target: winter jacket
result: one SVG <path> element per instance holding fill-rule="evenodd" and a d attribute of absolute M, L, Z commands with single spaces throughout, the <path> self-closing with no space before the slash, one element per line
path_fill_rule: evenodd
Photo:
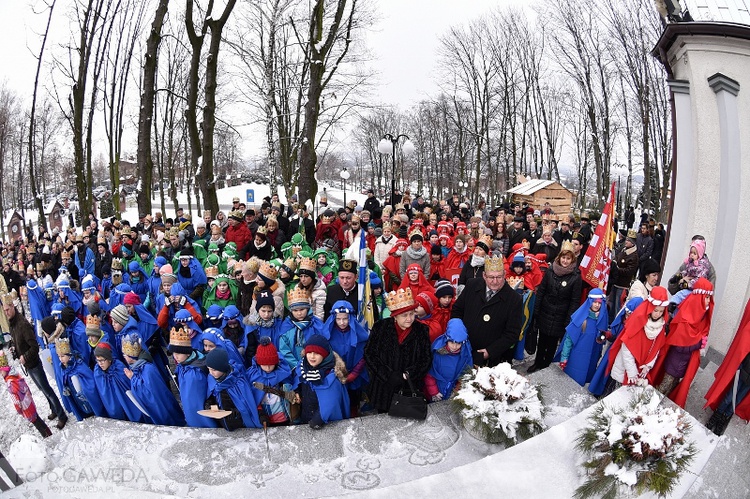
<path fill-rule="evenodd" d="M 561 338 L 565 333 L 565 328 L 580 303 L 582 281 L 580 272 L 577 268 L 570 274 L 562 276 L 557 275 L 551 266 L 545 273 L 541 283 L 536 290 L 535 310 L 533 315 L 536 326 L 541 334 Z"/>
<path fill-rule="evenodd" d="M 419 264 L 422 269 L 425 278 L 429 279 L 430 275 L 430 254 L 423 245 L 421 252 L 415 252 L 410 245 L 402 254 L 399 266 L 400 274 L 401 278 L 403 279 L 405 275 L 407 267 L 412 264 Z"/>
<path fill-rule="evenodd" d="M 391 317 L 375 323 L 364 351 L 364 356 L 370 376 L 370 385 L 368 391 L 370 402 L 378 411 L 387 411 L 390 407 L 393 394 L 402 389 L 408 390 L 408 386 L 403 377 L 403 373 L 408 373 L 414 385 L 418 389 L 422 385 L 422 381 L 432 364 L 432 354 L 427 325 L 415 321 L 410 332 L 402 344 L 398 344 L 398 337 L 396 328 L 395 319 Z"/>

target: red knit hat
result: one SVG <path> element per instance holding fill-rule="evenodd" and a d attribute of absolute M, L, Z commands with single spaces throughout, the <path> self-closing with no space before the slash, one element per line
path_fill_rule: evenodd
<path fill-rule="evenodd" d="M 124 305 L 140 305 L 141 301 L 139 297 L 136 293 L 131 291 L 131 292 L 125 294 L 123 301 Z"/>
<path fill-rule="evenodd" d="M 257 365 L 279 365 L 279 359 L 278 352 L 270 337 L 265 336 L 260 338 L 260 343 L 256 350 L 255 359 Z"/>
<path fill-rule="evenodd" d="M 415 300 L 426 312 L 428 315 L 432 313 L 437 303 L 437 298 L 433 293 L 427 292 L 421 292 L 416 296 Z"/>

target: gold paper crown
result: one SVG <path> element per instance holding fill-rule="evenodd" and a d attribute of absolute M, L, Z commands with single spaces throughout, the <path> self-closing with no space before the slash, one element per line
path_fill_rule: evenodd
<path fill-rule="evenodd" d="M 142 350 L 140 342 L 137 339 L 131 342 L 125 339 L 124 338 L 121 345 L 122 353 L 129 357 L 138 358 Z"/>
<path fill-rule="evenodd" d="M 218 267 L 214 266 L 210 266 L 205 269 L 205 274 L 207 278 L 215 278 L 219 275 Z"/>
<path fill-rule="evenodd" d="M 485 258 L 485 265 L 484 272 L 504 272 L 504 260 L 502 256 L 498 255 L 493 255 Z"/>
<path fill-rule="evenodd" d="M 481 243 L 485 245 L 489 251 L 492 249 L 492 237 L 486 234 L 484 234 L 478 238 L 477 245 Z"/>
<path fill-rule="evenodd" d="M 277 279 L 278 275 L 278 269 L 272 265 L 268 262 L 263 262 L 260 266 L 258 273 L 265 277 L 269 279 Z"/>
<path fill-rule="evenodd" d="M 115 258 L 113 258 L 111 264 L 111 269 L 114 270 L 121 270 L 123 269 L 123 265 L 121 259 Z"/>
<path fill-rule="evenodd" d="M 293 273 L 296 269 L 297 265 L 296 260 L 292 258 L 289 258 L 284 261 L 284 265 L 290 269 Z"/>
<path fill-rule="evenodd" d="M 244 214 L 242 211 L 238 210 L 234 210 L 230 211 L 228 216 L 231 218 L 239 218 L 240 220 L 244 220 Z"/>
<path fill-rule="evenodd" d="M 510 287 L 517 290 L 520 289 L 524 289 L 524 278 L 521 276 L 516 275 L 512 275 L 508 277 L 507 276 L 506 280 Z"/>
<path fill-rule="evenodd" d="M 407 287 L 392 291 L 386 294 L 385 299 L 386 305 L 392 313 L 406 308 L 413 307 L 415 302 L 414 301 L 411 289 Z"/>
<path fill-rule="evenodd" d="M 385 228 L 392 229 L 392 225 L 391 222 L 387 221 L 382 223 L 382 228 L 383 230 L 387 229 Z"/>
<path fill-rule="evenodd" d="M 8 367 L 8 361 L 6 356 L 5 355 L 4 351 L 0 350 L 0 368 L 4 367 Z"/>
<path fill-rule="evenodd" d="M 315 260 L 306 257 L 302 257 L 301 261 L 299 263 L 299 269 L 300 271 L 305 270 L 313 272 L 316 272 L 317 267 L 316 264 Z"/>
<path fill-rule="evenodd" d="M 16 291 L 12 289 L 9 293 L 2 295 L 2 304 L 5 305 L 15 306 L 15 303 L 18 297 Z"/>
<path fill-rule="evenodd" d="M 268 235 L 267 234 L 267 230 L 265 226 L 261 226 L 257 229 L 256 234 Z"/>
<path fill-rule="evenodd" d="M 636 231 L 633 229 L 629 229 L 627 232 L 627 238 L 629 238 L 636 239 L 637 237 Z"/>
<path fill-rule="evenodd" d="M 561 246 L 560 253 L 564 251 L 569 251 L 567 252 L 575 253 L 574 248 L 571 241 L 567 240 L 563 241 Z"/>
<path fill-rule="evenodd" d="M 192 345 L 189 331 L 185 329 L 182 325 L 178 327 L 173 327 L 170 331 L 170 345 L 179 346 L 184 346 L 192 348 Z"/>
<path fill-rule="evenodd" d="M 422 231 L 419 226 L 413 226 L 412 230 L 411 230 L 408 235 L 409 241 L 415 235 L 417 235 L 423 238 L 424 238 L 424 235 Z"/>
<path fill-rule="evenodd" d="M 61 253 L 61 259 L 69 259 L 70 257 L 70 253 L 67 251 L 63 250 Z"/>
<path fill-rule="evenodd" d="M 250 272 L 254 274 L 256 274 L 259 272 L 260 266 L 261 261 L 256 257 L 252 257 L 244 263 L 244 267 Z"/>
<path fill-rule="evenodd" d="M 288 294 L 288 305 L 290 306 L 302 303 L 311 304 L 310 293 L 298 286 L 295 286 Z"/>
<path fill-rule="evenodd" d="M 71 349 L 70 342 L 68 338 L 57 338 L 55 341 L 56 352 L 58 356 L 67 355 L 71 355 Z"/>
<path fill-rule="evenodd" d="M 86 317 L 86 329 L 100 329 L 101 323 L 101 319 L 96 316 L 90 315 Z"/>

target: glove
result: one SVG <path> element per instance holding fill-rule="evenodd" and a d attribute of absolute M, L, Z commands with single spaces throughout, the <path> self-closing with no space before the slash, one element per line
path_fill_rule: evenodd
<path fill-rule="evenodd" d="M 431 398 L 432 403 L 433 402 L 437 402 L 443 400 L 443 396 L 442 393 L 439 393 L 435 395 Z"/>
<path fill-rule="evenodd" d="M 289 390 L 291 391 L 286 391 L 284 395 L 285 400 L 291 404 L 297 403 L 296 402 L 297 398 L 297 393 L 293 391 Z"/>
<path fill-rule="evenodd" d="M 639 371 L 638 378 L 643 379 L 645 379 L 650 371 L 651 367 L 647 365 L 642 365 L 639 367 Z"/>
<path fill-rule="evenodd" d="M 352 373 L 351 373 L 347 375 L 345 379 L 345 384 L 349 384 L 355 381 L 357 377 Z"/>
<path fill-rule="evenodd" d="M 566 360 L 564 360 L 559 363 L 560 368 L 563 370 L 566 368 L 568 361 Z"/>
<path fill-rule="evenodd" d="M 703 350 L 706 348 L 708 339 L 707 335 L 702 337 L 700 349 Z"/>

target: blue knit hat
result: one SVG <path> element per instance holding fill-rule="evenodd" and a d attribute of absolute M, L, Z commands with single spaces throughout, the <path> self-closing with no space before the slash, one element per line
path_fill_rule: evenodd
<path fill-rule="evenodd" d="M 330 353 L 330 343 L 326 338 L 319 334 L 315 334 L 309 338 L 304 347 L 303 354 L 311 352 L 317 353 L 323 356 L 323 357 L 327 357 Z"/>
<path fill-rule="evenodd" d="M 256 300 L 256 311 L 259 311 L 262 306 L 267 305 L 272 306 L 270 307 L 275 308 L 275 304 L 274 299 L 272 295 L 269 291 L 262 291 Z"/>
<path fill-rule="evenodd" d="M 227 350 L 223 348 L 215 348 L 206 355 L 205 364 L 210 368 L 223 373 L 227 373 L 231 371 L 231 367 L 229 363 L 229 358 Z"/>

